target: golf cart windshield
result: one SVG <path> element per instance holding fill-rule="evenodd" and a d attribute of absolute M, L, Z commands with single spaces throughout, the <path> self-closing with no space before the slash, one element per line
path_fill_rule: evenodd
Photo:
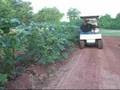
<path fill-rule="evenodd" d="M 99 32 L 98 25 L 98 20 L 99 16 L 82 16 L 81 18 L 83 19 L 83 23 L 81 27 L 83 28 L 81 28 L 82 32 L 83 33 L 87 33 L 85 34 L 90 33 L 92 32 L 93 33 L 98 33 Z M 90 30 L 87 30 L 85 29 L 89 29 Z M 89 28 L 87 28 L 87 27 L 88 27 Z M 90 28 L 90 27 L 91 27 L 92 28 Z"/>

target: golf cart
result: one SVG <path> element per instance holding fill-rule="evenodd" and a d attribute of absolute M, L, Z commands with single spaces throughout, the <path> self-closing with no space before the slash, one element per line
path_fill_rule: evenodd
<path fill-rule="evenodd" d="M 102 35 L 100 31 L 100 29 L 98 25 L 98 22 L 99 16 L 82 16 L 81 19 L 85 20 L 85 19 L 89 20 L 88 23 L 97 27 L 93 30 L 91 30 L 91 33 L 80 33 L 80 48 L 82 49 L 86 46 L 84 45 L 90 44 L 94 44 L 97 48 L 102 49 L 103 47 Z"/>

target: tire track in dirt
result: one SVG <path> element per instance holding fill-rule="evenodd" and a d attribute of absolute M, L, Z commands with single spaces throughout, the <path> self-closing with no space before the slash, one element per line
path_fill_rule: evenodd
<path fill-rule="evenodd" d="M 95 89 L 99 87 L 99 82 L 98 78 L 99 74 L 99 69 L 97 65 L 97 63 L 95 59 L 95 56 L 94 56 L 96 52 L 95 51 L 94 53 L 95 49 L 85 49 L 81 51 L 81 58 L 78 59 L 80 60 L 76 63 L 78 63 L 77 66 L 72 66 L 75 68 L 71 75 L 68 75 L 70 76 L 66 78 L 62 84 L 57 86 L 57 88 L 64 89 L 81 89 L 79 88 L 84 89 L 88 89 L 92 87 L 92 89 Z"/>
<path fill-rule="evenodd" d="M 104 37 L 104 49 L 90 48 L 86 48 L 82 50 L 78 49 L 73 55 L 70 59 L 70 61 L 66 66 L 62 67 L 61 71 L 60 71 L 56 77 L 53 81 L 56 81 L 55 84 L 51 84 L 54 83 L 51 81 L 47 88 L 52 89 L 120 89 L 120 71 L 119 73 L 120 67 L 120 47 L 117 46 L 120 44 L 120 38 Z M 63 72 L 62 70 L 66 70 L 66 72 L 62 73 Z M 62 74 L 61 75 L 61 76 L 58 75 Z"/>
<path fill-rule="evenodd" d="M 99 52 L 99 53 L 101 57 L 100 63 L 99 61 L 101 71 L 99 72 L 101 72 L 100 76 L 101 76 L 100 80 L 101 82 L 99 86 L 100 89 L 120 89 L 120 74 L 119 69 L 120 71 L 120 65 L 119 67 L 120 63 L 120 57 L 119 59 L 120 55 L 120 48 L 118 46 L 119 42 L 120 44 L 120 39 L 116 38 L 110 38 L 106 37 L 105 40 L 103 52 Z"/>

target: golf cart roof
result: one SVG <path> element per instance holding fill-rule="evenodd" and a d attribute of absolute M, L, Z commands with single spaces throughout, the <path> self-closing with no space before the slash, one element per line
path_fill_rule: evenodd
<path fill-rule="evenodd" d="M 81 16 L 80 18 L 84 19 L 85 18 L 96 18 L 96 19 L 100 17 L 98 16 Z"/>
<path fill-rule="evenodd" d="M 81 16 L 82 20 L 83 18 L 83 23 L 85 21 L 93 25 L 98 25 L 99 16 Z"/>

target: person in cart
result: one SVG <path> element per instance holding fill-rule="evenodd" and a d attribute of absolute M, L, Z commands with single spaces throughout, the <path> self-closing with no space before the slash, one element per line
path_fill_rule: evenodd
<path fill-rule="evenodd" d="M 88 19 L 84 19 L 84 21 L 80 28 L 81 29 L 80 32 L 82 34 L 92 34 L 92 30 L 95 30 L 95 25 L 90 24 Z"/>

